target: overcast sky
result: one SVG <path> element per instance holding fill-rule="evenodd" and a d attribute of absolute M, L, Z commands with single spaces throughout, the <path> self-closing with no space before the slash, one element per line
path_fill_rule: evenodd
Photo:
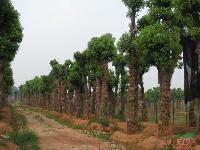
<path fill-rule="evenodd" d="M 18 86 L 22 84 L 27 80 L 34 78 L 34 76 L 48 74 L 50 70 L 49 61 L 56 58 L 61 64 L 64 60 L 73 58 L 73 53 L 78 50 L 81 51 L 87 47 L 87 42 L 94 36 L 99 36 L 105 33 L 111 33 L 118 39 L 122 34 L 128 30 L 129 19 L 126 17 L 127 9 L 121 1 L 122 0 L 12 0 L 14 6 L 21 15 L 20 17 L 21 23 L 24 29 L 24 37 L 14 62 L 12 63 L 14 75 L 15 85 Z M 144 76 L 145 85 L 145 89 L 151 88 L 157 85 L 157 72 L 155 68 L 153 68 Z M 172 87 L 183 87 L 183 70 L 177 70 L 173 76 Z M 139 16 L 142 16 L 146 11 L 142 11 Z"/>

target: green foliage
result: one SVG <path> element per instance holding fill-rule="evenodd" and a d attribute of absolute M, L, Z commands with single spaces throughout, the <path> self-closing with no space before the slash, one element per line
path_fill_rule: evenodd
<path fill-rule="evenodd" d="M 184 100 L 184 91 L 180 88 L 177 89 L 175 88 L 171 90 L 171 100 L 173 101 L 180 100 Z"/>
<path fill-rule="evenodd" d="M 140 31 L 146 27 L 151 25 L 152 23 L 152 21 L 149 15 L 144 15 L 143 17 L 142 15 L 142 19 L 141 17 L 137 22 L 137 26 Z"/>
<path fill-rule="evenodd" d="M 29 131 L 23 131 L 19 132 L 11 132 L 9 135 L 10 139 L 9 140 L 20 147 L 21 150 L 31 149 L 32 150 L 40 150 L 38 138 L 37 137 L 33 132 Z"/>
<path fill-rule="evenodd" d="M 198 0 L 186 0 L 188 1 L 180 0 L 173 0 L 173 6 L 175 7 L 176 13 L 179 22 L 179 26 L 182 28 L 184 35 L 185 36 L 193 39 L 194 40 L 198 40 L 200 37 L 200 31 L 199 27 L 200 23 L 200 10 L 199 5 L 200 7 L 200 1 Z"/>
<path fill-rule="evenodd" d="M 139 11 L 144 5 L 144 0 L 122 0 L 127 7 L 128 7 L 131 12 L 131 13 L 135 13 Z"/>
<path fill-rule="evenodd" d="M 14 83 L 13 77 L 13 73 L 11 67 L 12 66 L 8 63 L 6 63 L 4 71 L 4 76 L 3 74 L 4 78 L 4 82 L 3 80 L 4 84 L 4 91 L 6 96 L 10 95 L 11 93 L 12 87 Z"/>
<path fill-rule="evenodd" d="M 89 41 L 88 46 L 89 52 L 90 50 L 89 54 L 90 52 L 90 57 L 91 57 L 96 60 L 101 62 L 104 61 L 108 62 L 111 61 L 114 56 L 115 56 L 116 50 L 115 43 L 114 45 L 115 39 L 111 34 L 108 33 L 103 35 L 102 36 L 93 38 Z"/>
<path fill-rule="evenodd" d="M 75 62 L 70 70 L 68 77 L 68 81 L 75 87 L 77 88 L 78 87 L 82 87 L 83 84 L 81 79 L 82 79 L 81 75 L 80 66 L 76 63 Z"/>
<path fill-rule="evenodd" d="M 126 58 L 123 54 L 117 54 L 113 59 L 113 66 L 115 66 L 116 75 L 117 74 L 124 74 L 125 72 L 125 67 L 127 66 L 128 62 Z"/>
<path fill-rule="evenodd" d="M 128 33 L 124 33 L 120 38 L 117 44 L 117 47 L 120 52 L 123 53 L 129 54 L 131 51 L 135 50 L 135 45 L 134 47 L 133 39 L 130 32 L 126 32 Z"/>
<path fill-rule="evenodd" d="M 188 133 L 178 134 L 177 133 L 176 138 L 193 138 L 197 136 L 199 134 L 196 132 L 190 132 L 192 133 Z"/>
<path fill-rule="evenodd" d="M 0 8 L 1 15 L 0 16 L 0 44 L 1 42 L 0 51 L 0 60 L 4 62 L 11 62 L 15 56 L 17 49 L 18 51 L 19 44 L 22 40 L 22 29 L 19 20 L 19 15 L 17 11 L 15 10 L 10 1 L 11 0 L 3 0 L 5 1 L 1 1 Z"/>
<path fill-rule="evenodd" d="M 147 27 L 142 30 L 139 36 L 136 40 L 135 43 L 136 47 L 140 50 L 139 52 L 142 57 L 149 59 L 147 62 L 149 62 L 152 66 L 156 66 L 160 68 L 161 69 L 168 69 L 178 67 L 180 67 L 181 63 L 180 64 L 182 50 L 182 46 L 180 44 L 180 36 L 179 32 L 180 32 L 179 28 L 175 27 L 169 27 L 166 23 L 160 24 L 161 23 L 157 23 L 155 24 Z"/>
<path fill-rule="evenodd" d="M 112 89 L 113 88 L 118 84 L 117 76 L 116 78 L 114 71 L 110 70 L 109 71 L 109 79 L 108 83 L 109 81 L 109 85 Z"/>
<path fill-rule="evenodd" d="M 149 90 L 145 92 L 145 99 L 149 102 L 158 102 L 160 98 L 160 91 L 159 87 L 154 87 L 153 89 L 149 89 Z"/>

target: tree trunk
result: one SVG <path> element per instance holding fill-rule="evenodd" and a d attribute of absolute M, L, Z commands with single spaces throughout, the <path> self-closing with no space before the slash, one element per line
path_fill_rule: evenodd
<path fill-rule="evenodd" d="M 129 82 L 128 99 L 128 115 L 127 126 L 127 130 L 128 134 L 134 134 L 136 132 L 137 126 L 137 121 L 138 117 L 137 119 L 138 109 L 138 72 L 136 68 L 132 65 L 130 63 L 129 68 Z"/>
<path fill-rule="evenodd" d="M 96 103 L 95 105 L 96 101 L 95 103 L 96 97 L 96 84 L 93 88 L 93 90 L 91 94 L 91 109 L 92 113 L 95 113 L 95 107 Z"/>
<path fill-rule="evenodd" d="M 136 54 L 135 49 L 131 49 L 133 50 L 129 52 L 129 82 L 128 99 L 128 112 L 127 129 L 127 133 L 129 134 L 133 134 L 135 133 L 137 129 L 138 105 L 138 77 L 139 75 L 136 62 L 137 58 Z M 132 12 L 131 17 L 131 29 L 132 37 L 135 38 L 136 34 L 136 13 L 134 12 Z"/>
<path fill-rule="evenodd" d="M 81 93 L 80 89 L 76 89 L 75 92 L 75 102 L 76 116 L 79 117 L 80 117 L 82 113 L 82 108 L 83 106 L 81 104 Z"/>
<path fill-rule="evenodd" d="M 173 100 L 172 103 L 173 107 L 172 105 L 172 109 L 173 121 L 173 125 L 175 121 L 175 100 Z"/>
<path fill-rule="evenodd" d="M 112 117 L 115 113 L 115 98 L 114 93 L 111 87 L 109 87 L 109 98 L 108 111 L 109 115 L 112 115 Z"/>
<path fill-rule="evenodd" d="M 194 99 L 193 101 L 190 102 L 189 111 L 189 127 L 196 127 L 196 120 L 195 111 L 195 107 L 196 103 Z"/>
<path fill-rule="evenodd" d="M 147 104 L 145 100 L 144 91 L 143 76 L 144 75 L 140 75 L 140 78 L 141 82 L 140 80 L 141 94 L 141 99 L 142 111 L 141 109 L 142 116 L 142 120 L 143 122 L 147 122 L 148 121 L 148 117 Z"/>
<path fill-rule="evenodd" d="M 166 70 L 159 70 L 160 78 L 160 118 L 161 122 L 160 127 L 161 134 L 165 132 L 165 130 L 169 127 L 170 123 L 170 102 L 171 90 L 170 88 L 171 84 L 171 80 L 173 72 L 173 71 L 169 69 L 164 69 Z"/>
<path fill-rule="evenodd" d="M 125 107 L 126 101 L 125 95 L 125 91 L 124 87 L 121 87 L 120 100 L 120 115 L 123 116 L 124 116 Z"/>
<path fill-rule="evenodd" d="M 104 74 L 102 80 L 102 91 L 101 100 L 99 112 L 99 116 L 100 118 L 104 118 L 106 114 L 107 106 L 106 108 L 108 101 L 109 96 L 108 93 L 108 79 L 109 75 L 108 64 L 107 62 L 104 62 L 102 68 L 103 66 L 103 70 Z"/>
<path fill-rule="evenodd" d="M 99 78 L 97 79 L 96 80 L 96 111 L 97 115 L 99 115 L 99 111 L 101 103 L 101 82 Z"/>
<path fill-rule="evenodd" d="M 90 94 L 88 87 L 88 81 L 86 76 L 84 76 L 84 101 L 85 101 L 84 106 L 84 110 L 83 114 L 84 112 L 84 117 L 88 119 L 91 112 L 90 107 L 91 106 L 90 103 L 90 96 L 89 92 Z"/>
<path fill-rule="evenodd" d="M 156 101 L 154 105 L 155 105 L 155 118 L 156 116 L 155 122 L 158 123 L 158 105 Z"/>
<path fill-rule="evenodd" d="M 4 63 L 0 61 L 0 108 L 3 107 L 3 98 L 4 96 L 3 93 L 4 95 L 3 90 L 3 85 L 4 71 Z"/>

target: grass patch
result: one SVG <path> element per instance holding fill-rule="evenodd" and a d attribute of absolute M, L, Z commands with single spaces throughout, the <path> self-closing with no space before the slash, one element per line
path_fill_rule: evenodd
<path fill-rule="evenodd" d="M 7 135 L 11 138 L 9 140 L 13 143 L 19 146 L 20 148 L 20 150 L 25 150 L 29 149 L 34 150 L 40 150 L 38 139 L 37 137 L 33 132 L 29 131 L 22 131 L 18 132 L 12 132 Z"/>
<path fill-rule="evenodd" d="M 1 138 L 0 140 L 0 147 L 5 147 L 6 145 L 6 144 Z"/>
<path fill-rule="evenodd" d="M 103 127 L 109 127 L 109 120 L 106 118 L 101 119 L 96 117 L 96 118 L 91 119 L 90 122 L 91 123 L 99 123 L 103 125 Z"/>
<path fill-rule="evenodd" d="M 106 140 L 104 141 L 109 141 L 110 139 L 110 134 L 105 132 L 97 131 L 91 130 L 93 131 L 87 131 L 86 135 L 87 134 L 90 135 L 96 138 Z"/>
<path fill-rule="evenodd" d="M 198 133 L 196 132 L 190 132 L 192 133 L 188 133 L 178 134 L 177 133 L 176 138 L 192 138 L 196 137 Z"/>
<path fill-rule="evenodd" d="M 38 143 L 38 138 L 33 132 L 28 130 L 27 124 L 27 120 L 25 116 L 20 114 L 17 110 L 17 109 L 19 106 L 18 105 L 14 105 L 12 108 L 12 114 L 11 125 L 13 129 L 13 132 L 9 133 L 8 136 L 9 137 L 8 140 L 13 143 L 19 146 L 20 148 L 20 150 L 40 150 L 39 141 Z"/>
<path fill-rule="evenodd" d="M 17 112 L 15 107 L 12 107 L 12 114 L 11 123 L 10 121 L 11 126 L 15 132 L 16 131 L 23 130 L 27 128 L 27 121 L 25 117 L 25 116 L 22 115 Z"/>

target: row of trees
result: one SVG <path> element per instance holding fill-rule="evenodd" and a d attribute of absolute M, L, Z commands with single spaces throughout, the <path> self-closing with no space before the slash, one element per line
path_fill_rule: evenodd
<path fill-rule="evenodd" d="M 139 100 L 141 101 L 142 111 L 142 120 L 147 122 L 147 105 L 145 98 L 143 79 L 143 75 L 148 71 L 151 66 L 155 66 L 158 69 L 160 98 L 160 131 L 163 131 L 170 126 L 170 106 L 171 92 L 170 88 L 172 76 L 175 68 L 183 66 L 181 62 L 182 58 L 181 55 L 184 49 L 190 47 L 187 43 L 188 39 L 193 40 L 196 44 L 196 48 L 198 53 L 200 34 L 199 26 L 200 20 L 199 12 L 200 0 L 189 0 L 185 1 L 181 0 L 123 0 L 124 4 L 128 7 L 128 15 L 131 21 L 130 26 L 130 31 L 123 34 L 115 47 L 115 40 L 111 34 L 105 34 L 100 37 L 94 37 L 89 41 L 87 49 L 82 52 L 76 52 L 74 55 L 74 61 L 67 60 L 63 65 L 59 64 L 56 60 L 51 61 L 52 70 L 48 76 L 37 77 L 33 80 L 25 82 L 27 83 L 21 86 L 20 89 L 24 102 L 33 105 L 49 107 L 61 112 L 75 111 L 78 117 L 83 113 L 86 117 L 91 112 L 96 114 L 98 117 L 103 118 L 110 114 L 114 114 L 117 101 L 119 98 L 120 108 L 120 114 L 124 114 L 125 104 L 127 98 L 127 130 L 130 135 L 136 132 L 139 119 Z M 148 7 L 148 13 L 136 22 L 136 17 L 143 7 Z M 115 68 L 114 72 L 110 70 L 108 66 L 111 61 Z"/>
<path fill-rule="evenodd" d="M 78 52 L 74 53 L 74 61 L 66 60 L 64 64 L 59 64 L 56 60 L 52 60 L 50 64 L 52 68 L 50 73 L 46 76 L 36 77 L 32 80 L 25 83 L 25 85 L 20 86 L 20 92 L 22 96 L 23 101 L 27 104 L 38 106 L 42 106 L 48 108 L 61 112 L 65 112 L 74 113 L 79 117 L 83 116 L 88 117 L 90 113 L 95 113 L 99 118 L 103 118 L 107 115 L 113 115 L 115 112 L 116 99 L 120 98 L 120 114 L 124 115 L 126 95 L 127 91 L 128 81 L 128 77 L 126 69 L 127 61 L 124 55 L 117 53 L 117 49 L 115 45 L 115 38 L 110 34 L 105 34 L 101 36 L 92 38 L 88 43 L 88 46 L 86 50 L 82 52 Z M 112 61 L 116 71 L 109 70 L 108 64 Z"/>
<path fill-rule="evenodd" d="M 13 85 L 13 75 L 10 63 L 14 58 L 18 49 L 19 45 L 19 44 L 22 40 L 22 29 L 19 20 L 19 15 L 17 11 L 15 10 L 10 1 L 11 0 L 0 0 L 0 13 L 1 11 L 0 20 L 0 110 L 6 104 L 8 95 L 10 94 L 12 85 Z"/>
<path fill-rule="evenodd" d="M 135 133 L 136 128 L 138 119 L 137 118 L 138 114 L 137 107 L 138 104 L 137 91 L 138 78 L 141 73 L 144 73 L 145 67 L 153 66 L 157 67 L 159 79 L 160 89 L 160 131 L 165 131 L 165 129 L 169 127 L 170 123 L 170 97 L 171 89 L 170 91 L 171 80 L 175 67 L 181 67 L 180 61 L 182 60 L 181 55 L 184 49 L 190 45 L 187 44 L 187 40 L 193 40 L 196 44 L 197 53 L 199 49 L 200 30 L 199 29 L 200 18 L 199 14 L 200 8 L 200 0 L 189 0 L 185 1 L 181 0 L 148 0 L 144 2 L 143 0 L 122 0 L 129 9 L 129 15 L 131 19 L 130 39 L 133 46 L 129 46 L 130 50 L 128 53 L 130 59 L 129 62 L 129 82 L 128 111 L 128 133 Z M 148 13 L 144 16 L 138 21 L 138 26 L 136 26 L 135 20 L 137 12 L 139 12 L 145 5 L 148 9 Z M 127 46 L 125 49 L 127 50 Z"/>

